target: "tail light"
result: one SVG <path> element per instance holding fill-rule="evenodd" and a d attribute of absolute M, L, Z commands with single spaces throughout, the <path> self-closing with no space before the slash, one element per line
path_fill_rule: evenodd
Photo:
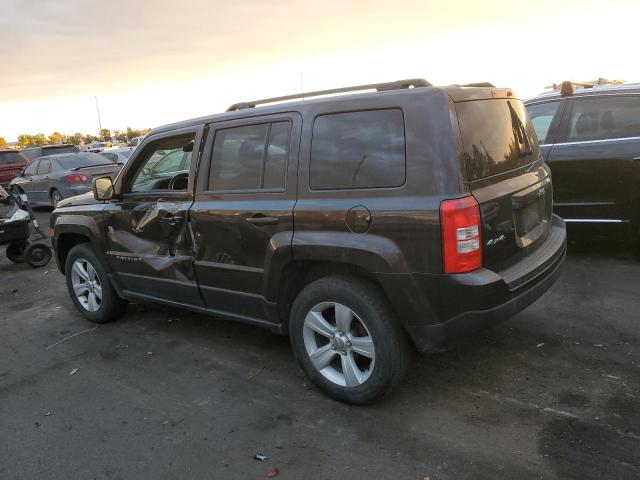
<path fill-rule="evenodd" d="M 441 229 L 443 246 L 443 265 L 445 273 L 462 273 L 474 270 L 482 266 L 481 220 L 479 206 L 476 200 L 472 195 L 458 199 L 446 200 L 441 203 L 440 210 Z"/>
<path fill-rule="evenodd" d="M 72 173 L 70 174 L 65 176 L 65 177 L 68 182 L 73 184 L 78 183 L 85 183 L 89 181 L 89 177 L 83 174 L 79 173 Z"/>

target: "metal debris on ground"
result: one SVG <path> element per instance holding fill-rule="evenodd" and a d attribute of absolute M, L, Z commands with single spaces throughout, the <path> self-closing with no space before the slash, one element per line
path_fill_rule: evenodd
<path fill-rule="evenodd" d="M 538 348 L 539 348 L 545 345 L 543 344 L 545 343 L 540 343 L 535 346 Z"/>
<path fill-rule="evenodd" d="M 265 461 L 269 458 L 268 457 L 262 454 L 258 453 L 256 453 L 253 458 L 256 460 L 264 462 Z"/>
<path fill-rule="evenodd" d="M 73 369 L 69 372 L 69 376 L 73 375 L 78 372 L 79 368 L 75 368 Z"/>
<path fill-rule="evenodd" d="M 72 338 L 81 334 L 82 334 L 96 330 L 98 327 L 98 326 L 91 328 L 90 328 L 74 334 L 63 339 L 47 347 L 46 347 L 45 351 L 60 344 Z M 60 307 L 55 307 L 58 308 Z"/>
<path fill-rule="evenodd" d="M 45 416 L 50 416 L 51 414 L 50 410 L 49 412 L 45 413 Z"/>

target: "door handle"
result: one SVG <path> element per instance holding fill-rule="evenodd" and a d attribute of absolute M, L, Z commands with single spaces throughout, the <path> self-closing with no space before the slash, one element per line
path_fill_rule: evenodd
<path fill-rule="evenodd" d="M 255 215 L 257 216 L 247 218 L 247 221 L 257 226 L 274 225 L 279 223 L 279 217 L 269 217 L 261 215 Z"/>
<path fill-rule="evenodd" d="M 640 156 L 632 158 L 632 160 L 636 161 L 640 161 Z"/>

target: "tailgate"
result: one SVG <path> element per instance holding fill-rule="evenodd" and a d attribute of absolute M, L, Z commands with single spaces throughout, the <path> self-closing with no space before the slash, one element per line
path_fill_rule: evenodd
<path fill-rule="evenodd" d="M 4 183 L 8 183 L 20 173 L 24 167 L 24 164 L 15 163 L 13 164 L 0 164 L 0 182 Z"/>
<path fill-rule="evenodd" d="M 458 102 L 455 106 L 463 144 L 463 161 L 470 191 L 479 203 L 482 223 L 483 259 L 484 266 L 496 271 L 502 270 L 534 252 L 547 236 L 550 226 L 552 211 L 552 187 L 550 171 L 540 156 L 537 138 L 522 102 L 516 99 L 488 99 Z"/>

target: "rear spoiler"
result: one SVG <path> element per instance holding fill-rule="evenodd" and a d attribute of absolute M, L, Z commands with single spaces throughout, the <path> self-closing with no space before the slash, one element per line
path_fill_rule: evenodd
<path fill-rule="evenodd" d="M 71 171 L 77 171 L 83 169 L 98 167 L 104 166 L 117 165 L 125 165 L 121 162 L 109 162 L 107 163 L 95 165 L 82 166 L 76 167 L 69 169 Z"/>

